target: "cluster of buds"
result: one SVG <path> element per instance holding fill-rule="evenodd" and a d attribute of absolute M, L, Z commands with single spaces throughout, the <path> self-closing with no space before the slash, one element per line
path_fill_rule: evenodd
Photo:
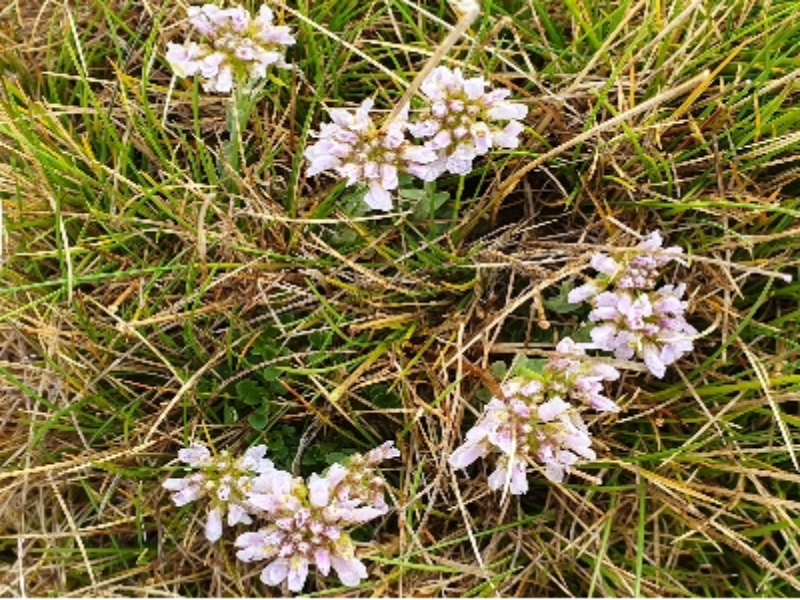
<path fill-rule="evenodd" d="M 642 358 L 651 373 L 660 379 L 665 375 L 666 367 L 693 349 L 693 338 L 699 332 L 684 319 L 688 304 L 683 298 L 686 288 L 685 284 L 664 286 L 654 290 L 662 268 L 672 260 L 678 260 L 681 253 L 679 246 L 662 249 L 663 240 L 658 232 L 652 232 L 636 247 L 622 252 L 617 259 L 601 253 L 592 257 L 591 266 L 601 274 L 596 279 L 574 289 L 568 296 L 568 301 L 575 304 L 588 300 L 593 307 L 588 319 L 597 324 L 591 331 L 591 338 L 598 349 L 614 352 L 615 357 L 623 359 Z"/>
<path fill-rule="evenodd" d="M 429 104 L 414 121 L 409 121 L 407 108 L 398 119 L 379 128 L 368 115 L 373 103 L 367 99 L 354 114 L 341 108 L 328 111 L 334 123 L 322 125 L 317 142 L 307 148 L 305 155 L 310 164 L 308 174 L 313 175 L 330 170 L 346 180 L 347 185 L 364 184 L 368 189 L 365 201 L 372 209 L 388 211 L 392 208 L 391 191 L 398 187 L 398 172 L 413 175 L 425 181 L 432 181 L 447 172 L 466 176 L 472 169 L 474 158 L 486 154 L 492 147 L 517 148 L 523 127 L 519 120 L 527 115 L 527 106 L 505 100 L 512 93 L 507 89 L 487 90 L 487 82 L 481 77 L 465 79 L 459 69 L 451 70 L 445 67 L 436 67 L 422 84 L 421 89 Z M 420 145 L 414 144 L 405 138 L 406 130 L 415 138 L 426 140 Z"/>
<path fill-rule="evenodd" d="M 593 298 L 611 286 L 619 289 L 635 291 L 646 291 L 654 288 L 661 274 L 661 269 L 672 261 L 679 261 L 683 251 L 678 245 L 662 249 L 663 240 L 658 230 L 649 234 L 635 247 L 621 251 L 616 258 L 604 253 L 595 253 L 589 263 L 599 273 L 598 277 L 572 290 L 568 298 L 571 303 L 579 303 Z"/>
<path fill-rule="evenodd" d="M 202 42 L 187 41 L 182 44 L 169 43 L 166 58 L 177 75 L 181 77 L 188 77 L 198 74 L 202 77 L 204 90 L 209 92 L 230 93 L 238 82 L 265 77 L 269 65 L 284 68 L 289 68 L 284 58 L 285 48 L 296 43 L 288 27 L 273 25 L 274 14 L 268 6 L 262 5 L 257 16 L 253 17 L 247 10 L 240 6 L 224 9 L 212 4 L 192 6 L 188 8 L 188 21 L 203 38 Z"/>
<path fill-rule="evenodd" d="M 600 412 L 617 412 L 621 409 L 616 403 L 605 395 L 603 381 L 614 381 L 620 378 L 620 372 L 612 366 L 599 360 L 589 358 L 583 346 L 575 342 L 567 336 L 556 345 L 556 355 L 548 361 L 543 370 L 543 383 L 548 398 L 565 398 L 576 401 L 583 405 L 588 406 Z"/>
<path fill-rule="evenodd" d="M 544 466 L 546 476 L 553 481 L 562 482 L 566 474 L 582 459 L 591 460 L 595 458 L 589 431 L 581 417 L 581 412 L 588 406 L 600 412 L 613 412 L 619 409 L 613 401 L 602 395 L 602 382 L 616 379 L 620 375 L 613 367 L 585 356 L 585 352 L 567 337 L 557 347 L 557 353 L 547 364 L 542 373 L 513 378 L 501 386 L 502 395 L 491 399 L 475 426 L 467 432 L 465 443 L 455 450 L 448 461 L 454 468 L 464 468 L 494 451 L 500 452 L 496 469 L 488 479 L 489 489 L 497 490 L 507 486 L 512 494 L 523 494 L 528 491 L 527 466 L 532 462 Z"/>
<path fill-rule="evenodd" d="M 207 495 L 212 499 L 205 534 L 210 541 L 219 540 L 222 532 L 222 516 L 228 511 L 230 525 L 252 523 L 253 516 L 266 524 L 256 532 L 243 533 L 236 539 L 237 557 L 244 562 L 268 561 L 260 578 L 267 585 L 280 585 L 285 579 L 290 591 L 302 591 L 311 564 L 325 577 L 333 567 L 343 584 L 354 586 L 367 576 L 366 568 L 356 556 L 349 530 L 387 513 L 389 508 L 384 499 L 385 481 L 375 470 L 382 461 L 400 456 L 390 441 L 365 454 L 352 456 L 346 465 L 333 464 L 324 475 L 312 474 L 306 481 L 276 467 L 264 457 L 266 447 L 257 446 L 248 450 L 242 458 L 234 460 L 225 452 L 214 458 L 205 447 L 195 444 L 179 452 L 179 459 L 201 470 L 181 479 L 168 479 L 163 486 L 174 493 L 173 500 L 179 507 Z"/>

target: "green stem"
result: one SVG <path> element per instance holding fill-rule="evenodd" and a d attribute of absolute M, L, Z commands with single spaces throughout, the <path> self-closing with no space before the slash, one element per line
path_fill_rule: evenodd
<path fill-rule="evenodd" d="M 242 132 L 246 129 L 250 116 L 255 105 L 255 99 L 262 86 L 257 86 L 252 89 L 248 89 L 243 81 L 237 81 L 233 95 L 227 109 L 226 121 L 230 136 L 228 141 L 224 143 L 222 148 L 225 164 L 221 165 L 221 180 L 224 186 L 230 190 L 234 191 L 233 179 L 241 170 L 244 157 L 243 150 Z"/>

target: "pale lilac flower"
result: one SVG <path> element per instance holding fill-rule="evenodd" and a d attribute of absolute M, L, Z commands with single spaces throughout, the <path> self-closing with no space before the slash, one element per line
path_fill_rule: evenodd
<path fill-rule="evenodd" d="M 559 397 L 555 397 L 538 405 L 536 413 L 540 421 L 545 422 L 553 421 L 570 409 L 571 405 Z"/>
<path fill-rule="evenodd" d="M 399 456 L 392 443 L 388 442 L 365 454 L 350 457 L 347 465 L 333 464 L 325 475 L 312 474 L 306 482 L 283 471 L 277 471 L 256 479 L 248 496 L 248 504 L 261 510 L 260 515 L 271 523 L 257 532 L 241 534 L 236 541 L 237 557 L 244 562 L 269 561 L 262 572 L 260 580 L 269 585 L 280 585 L 284 580 L 291 591 L 298 592 L 302 590 L 311 565 L 316 565 L 318 571 L 326 577 L 332 568 L 346 586 L 354 586 L 367 576 L 366 567 L 355 557 L 355 547 L 347 530 L 385 514 L 389 509 L 383 497 L 385 482 L 374 470 L 381 461 Z"/>
<path fill-rule="evenodd" d="M 617 412 L 621 409 L 616 403 L 604 395 L 603 381 L 613 381 L 619 379 L 620 373 L 612 366 L 599 359 L 593 359 L 587 356 L 584 348 L 568 337 L 560 341 L 556 348 L 557 355 L 550 359 L 544 368 L 544 374 L 548 396 L 563 396 L 580 402 L 602 412 Z"/>
<path fill-rule="evenodd" d="M 591 446 L 591 436 L 584 422 L 570 404 L 558 398 L 554 398 L 540 406 L 538 413 L 541 423 L 536 429 L 537 447 L 537 458 L 545 467 L 545 475 L 553 481 L 560 483 L 575 464 L 582 459 L 592 460 L 597 457 Z"/>
<path fill-rule="evenodd" d="M 394 443 L 392 441 L 388 441 L 364 454 L 364 463 L 372 467 L 376 466 L 385 460 L 401 457 L 400 451 L 394 447 Z M 352 465 L 352 459 L 350 464 Z"/>
<path fill-rule="evenodd" d="M 548 479 L 557 483 L 562 483 L 566 475 L 579 460 L 578 456 L 572 452 L 564 450 L 558 450 L 554 445 L 542 444 L 539 451 L 539 459 L 545 467 L 545 474 Z"/>
<path fill-rule="evenodd" d="M 454 450 L 447 461 L 455 468 L 464 469 L 480 458 L 487 456 L 492 451 L 493 446 L 488 440 L 484 432 L 482 427 L 479 425 L 470 429 L 467 433 L 467 437 L 466 442 Z"/>
<path fill-rule="evenodd" d="M 206 447 L 201 444 L 196 443 L 192 443 L 189 447 L 178 450 L 178 459 L 192 467 L 200 468 L 208 466 L 212 464 L 212 457 L 210 452 Z"/>
<path fill-rule="evenodd" d="M 172 493 L 172 499 L 176 506 L 182 506 L 204 497 L 208 497 L 209 507 L 205 528 L 206 539 L 213 542 L 221 538 L 223 527 L 223 520 L 226 515 L 229 527 L 238 524 L 249 524 L 253 521 L 250 516 L 253 511 L 245 499 L 257 477 L 274 472 L 273 463 L 265 458 L 266 447 L 262 445 L 249 448 L 241 458 L 235 458 L 225 451 L 214 457 L 209 450 L 201 444 L 193 443 L 188 447 L 180 450 L 178 454 L 179 460 L 199 470 L 183 478 L 169 478 L 163 484 L 164 488 Z"/>
<path fill-rule="evenodd" d="M 456 468 L 465 468 L 479 458 L 484 457 L 496 448 L 508 456 L 512 462 L 516 461 L 518 451 L 524 452 L 524 444 L 531 429 L 530 424 L 531 408 L 524 402 L 508 395 L 502 399 L 492 398 L 486 406 L 480 420 L 467 432 L 465 444 L 454 450 L 449 459 L 450 464 Z"/>
<path fill-rule="evenodd" d="M 237 557 L 244 562 L 270 561 L 262 571 L 261 579 L 266 585 L 276 586 L 287 580 L 290 591 L 297 592 L 302 590 L 310 565 L 315 564 L 322 575 L 327 576 L 332 566 L 344 585 L 354 586 L 367 576 L 366 567 L 355 556 L 355 547 L 349 535 L 338 527 L 321 526 L 316 533 L 311 525 L 322 521 L 313 521 L 309 524 L 309 517 L 305 514 L 300 518 L 286 518 L 280 526 L 272 525 L 255 533 L 244 533 L 236 539 Z"/>
<path fill-rule="evenodd" d="M 275 470 L 254 478 L 250 484 L 246 498 L 246 504 L 255 510 L 270 514 L 286 511 L 298 510 L 302 504 L 298 497 L 303 486 L 302 480 L 294 477 L 288 472 L 280 470 Z"/>
<path fill-rule="evenodd" d="M 543 380 L 514 378 L 502 386 L 503 398 L 492 398 L 476 424 L 467 432 L 466 441 L 451 454 L 448 462 L 455 468 L 464 468 L 495 451 L 499 453 L 495 471 L 489 476 L 488 487 L 494 490 L 508 488 L 512 494 L 522 494 L 528 491 L 527 466 L 529 462 L 538 462 L 546 467 L 545 474 L 553 481 L 561 482 L 572 466 L 583 459 L 595 459 L 595 454 L 591 447 L 591 437 L 576 408 L 565 399 L 555 395 L 552 383 L 554 376 L 553 372 L 543 374 Z M 568 389 L 582 377 L 599 377 L 591 372 L 591 366 L 581 364 L 570 377 L 562 377 L 561 384 Z M 560 358 L 572 369 L 577 361 L 567 358 Z M 562 344 L 561 351 L 566 352 L 568 345 Z M 605 372 L 601 378 L 606 379 L 610 372 Z M 551 363 L 548 368 L 555 369 Z"/>
<path fill-rule="evenodd" d="M 601 253 L 594 254 L 591 259 L 591 266 L 601 274 L 598 278 L 574 289 L 568 295 L 568 302 L 577 304 L 590 299 L 612 285 L 621 289 L 634 290 L 650 290 L 654 288 L 661 273 L 661 269 L 673 260 L 679 260 L 683 250 L 676 245 L 663 250 L 663 240 L 658 230 L 649 234 L 635 247 L 615 253 L 614 257 Z"/>
<path fill-rule="evenodd" d="M 223 516 L 221 507 L 217 506 L 210 509 L 207 516 L 207 520 L 205 525 L 204 532 L 207 539 L 212 542 L 216 541 L 221 538 L 223 529 Z"/>
<path fill-rule="evenodd" d="M 431 181 L 445 172 L 462 175 L 468 174 L 476 157 L 484 155 L 493 147 L 516 148 L 519 144 L 519 134 L 524 130 L 520 121 L 527 115 L 527 106 L 506 100 L 511 94 L 510 90 L 503 88 L 487 91 L 487 83 L 482 77 L 464 78 L 460 69 L 452 70 L 442 65 L 433 70 L 420 87 L 430 105 L 415 123 L 409 123 L 409 130 L 414 137 L 426 139 L 425 146 L 436 152 L 436 161 L 411 166 L 410 172 L 426 181 Z"/>
<path fill-rule="evenodd" d="M 572 304 L 579 304 L 595 296 L 604 290 L 604 289 L 593 280 L 571 290 L 568 294 L 568 302 Z"/>
<path fill-rule="evenodd" d="M 318 141 L 306 148 L 305 155 L 310 164 L 307 173 L 310 177 L 331 169 L 346 181 L 348 185 L 363 184 L 368 188 L 364 200 L 369 207 L 375 210 L 390 211 L 392 207 L 391 192 L 399 186 L 398 174 L 409 172 L 436 159 L 436 152 L 410 143 L 405 137 L 406 121 L 405 113 L 381 131 L 369 114 L 373 106 L 373 101 L 367 98 L 354 113 L 338 108 L 328 111 L 333 123 L 323 124 L 317 136 Z"/>
<path fill-rule="evenodd" d="M 488 478 L 487 482 L 489 489 L 497 491 L 504 488 L 508 481 L 508 487 L 511 494 L 518 495 L 527 493 L 529 487 L 527 477 L 527 465 L 520 460 L 515 460 L 506 456 L 501 456 L 498 461 L 498 465 L 496 469 Z M 510 474 L 509 473 L 509 465 L 511 465 Z"/>
<path fill-rule="evenodd" d="M 636 356 L 643 359 L 651 373 L 660 378 L 664 376 L 666 367 L 693 349 L 693 338 L 699 332 L 684 319 L 688 302 L 681 299 L 686 289 L 685 283 L 677 286 L 667 285 L 655 291 L 634 293 L 628 290 L 602 292 L 592 300 L 593 308 L 588 317 L 591 321 L 599 324 L 590 331 L 593 342 L 601 349 L 615 352 L 616 358 L 631 359 Z"/>
<path fill-rule="evenodd" d="M 174 492 L 171 497 L 175 505 L 180 507 L 192 502 L 202 497 L 205 493 L 205 478 L 202 473 L 196 473 L 184 478 L 169 478 L 163 483 L 163 487 L 170 492 Z"/>
<path fill-rule="evenodd" d="M 265 78 L 268 66 L 290 68 L 284 59 L 285 47 L 296 43 L 288 27 L 273 25 L 274 14 L 266 5 L 262 5 L 255 19 L 245 8 L 238 6 L 222 9 L 211 3 L 201 6 L 191 6 L 188 10 L 188 21 L 204 39 L 202 43 L 188 41 L 181 44 L 169 43 L 166 57 L 178 77 L 187 77 L 199 74 L 203 80 L 203 88 L 208 92 L 230 93 L 238 81 Z"/>

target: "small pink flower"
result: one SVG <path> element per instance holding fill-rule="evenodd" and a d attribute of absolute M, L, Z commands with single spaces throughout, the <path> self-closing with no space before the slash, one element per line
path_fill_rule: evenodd
<path fill-rule="evenodd" d="M 401 457 L 400 451 L 394 447 L 394 441 L 388 441 L 365 454 L 365 460 L 370 464 L 376 465 L 386 460 Z"/>
<path fill-rule="evenodd" d="M 579 304 L 595 296 L 600 293 L 601 289 L 595 282 L 589 282 L 571 290 L 568 294 L 568 302 L 572 304 Z"/>
<path fill-rule="evenodd" d="M 245 500 L 245 496 L 249 491 L 256 478 L 274 470 L 272 462 L 264 458 L 265 446 L 257 446 L 248 450 L 242 458 L 234 459 L 225 451 L 214 457 L 207 448 L 200 444 L 194 443 L 188 447 L 178 451 L 179 460 L 199 470 L 182 479 L 174 478 L 167 479 L 162 485 L 166 490 L 173 492 L 172 499 L 176 506 L 182 506 L 205 497 L 209 499 L 209 509 L 205 526 L 205 536 L 210 541 L 216 541 L 221 537 L 223 528 L 223 518 L 227 512 L 229 526 L 241 523 L 247 524 L 251 522 L 250 507 Z"/>
<path fill-rule="evenodd" d="M 308 560 L 302 556 L 294 556 L 289 561 L 289 566 L 287 574 L 288 586 L 290 591 L 298 592 L 301 591 L 305 583 L 308 573 Z"/>
<path fill-rule="evenodd" d="M 604 292 L 593 298 L 594 310 L 588 315 L 591 321 L 601 323 L 591 331 L 592 340 L 601 349 L 613 351 L 618 358 L 629 359 L 636 355 L 642 358 L 652 374 L 659 378 L 664 377 L 667 367 L 693 348 L 692 339 L 698 332 L 685 319 L 686 302 L 680 299 L 685 290 L 685 285 L 674 286 L 668 285 L 654 291 L 640 292 L 635 298 L 630 291 Z"/>
<path fill-rule="evenodd" d="M 486 440 L 482 439 L 477 442 L 466 443 L 453 451 L 448 460 L 451 466 L 462 469 L 466 468 L 478 459 L 487 456 L 491 450 L 492 446 Z"/>
<path fill-rule="evenodd" d="M 162 485 L 167 491 L 177 492 L 172 495 L 172 500 L 176 506 L 181 507 L 202 497 L 205 492 L 203 488 L 205 480 L 202 476 L 199 478 L 192 476 L 180 479 L 174 478 L 167 479 Z"/>
<path fill-rule="evenodd" d="M 556 397 L 538 406 L 538 416 L 541 421 L 546 422 L 553 421 L 557 419 L 565 412 L 571 408 L 571 405 L 560 398 Z"/>
<path fill-rule="evenodd" d="M 539 455 L 539 459 L 545 466 L 545 473 L 548 479 L 557 483 L 562 483 L 566 474 L 570 472 L 572 467 L 578 463 L 579 459 L 577 455 L 567 450 L 557 449 L 550 445 L 544 445 L 540 448 Z"/>
<path fill-rule="evenodd" d="M 355 586 L 359 584 L 361 580 L 366 578 L 368 574 L 365 565 L 355 558 L 345 558 L 334 555 L 331 558 L 331 564 L 336 571 L 339 578 L 345 586 Z"/>
<path fill-rule="evenodd" d="M 314 175 L 331 170 L 346 180 L 348 185 L 360 183 L 366 185 L 367 191 L 364 200 L 370 208 L 387 212 L 392 209 L 391 192 L 399 186 L 398 173 L 403 172 L 416 172 L 437 157 L 432 150 L 412 146 L 405 138 L 405 114 L 382 131 L 375 125 L 369 114 L 374 102 L 367 98 L 353 114 L 340 108 L 328 111 L 333 123 L 323 125 L 317 135 L 318 141 L 305 149 L 305 157 L 309 162 L 308 175 Z"/>
<path fill-rule="evenodd" d="M 235 503 L 231 503 L 228 507 L 228 525 L 232 527 L 238 524 L 249 524 L 253 522 L 247 510 L 242 505 Z"/>
<path fill-rule="evenodd" d="M 322 575 L 325 576 L 329 575 L 331 564 L 331 556 L 330 552 L 327 548 L 321 547 L 314 550 L 314 557 L 317 568 Z"/>
<path fill-rule="evenodd" d="M 262 582 L 268 585 L 277 586 L 281 584 L 287 577 L 289 570 L 289 562 L 284 559 L 277 559 L 271 563 L 262 571 L 261 578 Z"/>
<path fill-rule="evenodd" d="M 486 93 L 487 82 L 482 77 L 464 78 L 460 69 L 454 70 L 441 66 L 433 70 L 422 84 L 420 89 L 431 105 L 416 122 L 409 124 L 409 130 L 414 137 L 427 139 L 426 147 L 437 152 L 438 160 L 426 164 L 425 169 L 416 169 L 418 176 L 428 181 L 434 179 L 446 171 L 464 176 L 471 171 L 473 161 L 476 157 L 486 154 L 493 145 L 506 148 L 516 148 L 519 144 L 519 134 L 524 130 L 520 121 L 527 115 L 527 107 L 521 104 L 505 101 L 511 92 L 503 88 Z M 510 121 L 501 126 L 496 121 Z"/>
<path fill-rule="evenodd" d="M 647 367 L 656 377 L 661 378 L 665 375 L 666 369 L 666 364 L 662 361 L 660 349 L 655 344 L 644 342 L 642 345 L 642 356 Z"/>
<path fill-rule="evenodd" d="M 321 575 L 327 575 L 333 566 L 345 585 L 357 585 L 366 575 L 366 569 L 354 556 L 354 547 L 347 530 L 384 514 L 389 510 L 383 496 L 384 481 L 374 470 L 382 460 L 398 457 L 399 453 L 392 442 L 387 442 L 363 455 L 350 456 L 347 466 L 335 464 L 324 475 L 312 474 L 305 482 L 284 471 L 276 471 L 255 480 L 247 500 L 262 511 L 261 516 L 271 522 L 269 527 L 258 532 L 243 534 L 236 539 L 237 558 L 246 562 L 268 560 L 260 578 L 269 585 L 278 585 L 286 580 L 289 589 L 296 592 L 302 590 L 311 565 L 316 565 Z"/>
<path fill-rule="evenodd" d="M 296 42 L 287 27 L 273 25 L 273 12 L 264 5 L 254 19 L 247 10 L 238 6 L 223 10 L 211 3 L 201 6 L 191 6 L 188 10 L 188 21 L 204 39 L 201 44 L 189 40 L 182 45 L 169 43 L 166 58 L 178 77 L 188 77 L 199 73 L 203 79 L 203 88 L 208 92 L 228 93 L 232 91 L 238 78 L 263 78 L 269 66 L 288 68 L 284 60 L 285 47 L 292 45 Z"/>
<path fill-rule="evenodd" d="M 613 277 L 621 267 L 617 261 L 610 257 L 604 254 L 594 254 L 591 259 L 591 265 L 595 270 L 608 276 Z"/>
<path fill-rule="evenodd" d="M 553 391 L 557 389 L 582 399 L 586 397 L 598 402 L 586 404 L 603 408 L 618 408 L 609 399 L 605 405 L 598 400 L 603 397 L 596 387 L 611 374 L 619 375 L 612 367 L 595 369 L 592 361 L 574 360 L 568 356 L 581 356 L 585 353 L 582 347 L 567 338 L 556 347 L 564 355 L 547 364 L 540 380 L 511 379 L 501 386 L 502 398 L 494 398 L 484 407 L 484 411 L 476 424 L 466 433 L 466 442 L 453 451 L 447 462 L 455 468 L 465 468 L 479 458 L 487 457 L 493 450 L 498 451 L 497 467 L 488 480 L 489 488 L 497 490 L 507 484 L 511 493 L 522 494 L 528 491 L 526 468 L 528 461 L 537 461 L 549 467 L 547 471 L 552 480 L 558 473 L 561 478 L 579 458 L 594 459 L 595 455 L 591 447 L 591 438 L 575 407 Z M 574 457 L 574 461 L 558 462 L 559 452 L 569 452 L 563 458 Z"/>
<path fill-rule="evenodd" d="M 549 397 L 553 394 L 560 400 L 559 396 L 580 402 L 600 411 L 619 411 L 619 406 L 604 395 L 603 381 L 612 381 L 619 378 L 619 372 L 613 367 L 599 360 L 587 356 L 584 348 L 585 344 L 577 344 L 570 338 L 563 338 L 556 347 L 557 354 L 549 360 L 544 369 Z M 554 419 L 544 417 L 540 414 L 541 419 L 547 421 Z M 541 405 L 540 410 L 547 405 Z"/>
<path fill-rule="evenodd" d="M 211 455 L 208 449 L 204 446 L 195 443 L 187 448 L 179 450 L 178 455 L 179 460 L 194 467 L 204 467 L 211 464 Z"/>
<path fill-rule="evenodd" d="M 489 489 L 496 490 L 503 489 L 508 481 L 510 493 L 516 495 L 525 494 L 529 489 L 525 464 L 519 460 L 512 462 L 510 476 L 506 460 L 489 476 L 487 482 Z"/>

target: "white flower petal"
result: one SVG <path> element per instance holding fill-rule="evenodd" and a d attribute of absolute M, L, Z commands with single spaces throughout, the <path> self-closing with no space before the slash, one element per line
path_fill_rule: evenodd
<path fill-rule="evenodd" d="M 215 542 L 222 536 L 223 525 L 222 516 L 222 512 L 220 508 L 214 508 L 209 511 L 205 527 L 205 536 L 208 541 Z"/>
<path fill-rule="evenodd" d="M 393 206 L 391 196 L 388 191 L 383 188 L 378 182 L 371 182 L 369 185 L 369 189 L 364 198 L 364 200 L 368 206 L 374 210 L 380 210 L 386 212 L 392 211 Z"/>

